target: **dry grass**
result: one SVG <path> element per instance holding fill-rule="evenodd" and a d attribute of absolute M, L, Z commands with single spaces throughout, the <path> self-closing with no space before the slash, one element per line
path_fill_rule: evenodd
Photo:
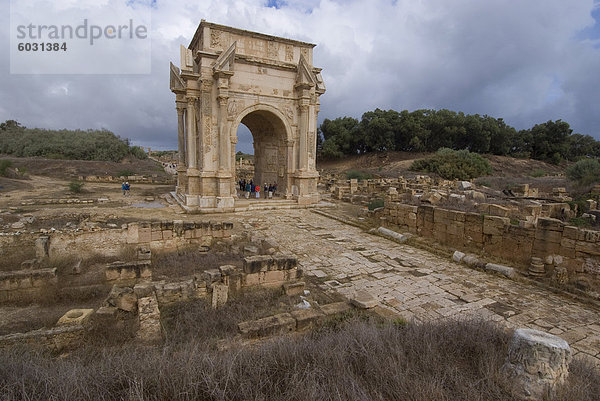
<path fill-rule="evenodd" d="M 168 344 L 185 343 L 189 338 L 198 338 L 207 343 L 214 343 L 214 340 L 233 337 L 237 332 L 237 324 L 242 321 L 251 320 L 290 310 L 296 299 L 284 295 L 281 289 L 253 288 L 255 289 L 244 289 L 238 294 L 231 296 L 227 303 L 219 309 L 214 309 L 204 300 L 198 300 L 170 305 L 161 309 L 161 318 Z"/>
<path fill-rule="evenodd" d="M 228 253 L 218 253 L 211 250 L 207 252 L 203 251 L 197 247 L 190 246 L 174 252 L 162 252 L 153 254 L 153 274 L 157 276 L 178 277 L 182 277 L 192 275 L 210 269 L 214 269 L 224 265 L 235 265 L 240 267 L 242 263 L 242 256 Z"/>
<path fill-rule="evenodd" d="M 449 322 L 433 324 L 385 325 L 357 320 L 335 330 L 326 330 L 302 337 L 282 338 L 249 348 L 232 349 L 223 352 L 208 350 L 201 339 L 189 338 L 183 343 L 173 343 L 161 348 L 132 346 L 105 348 L 87 347 L 59 359 L 41 350 L 19 348 L 0 352 L 0 397 L 5 400 L 29 399 L 80 400 L 382 400 L 513 400 L 511 394 L 505 390 L 499 370 L 505 358 L 509 334 L 486 322 Z M 600 392 L 600 376 L 577 362 L 573 362 L 570 382 L 559 393 L 559 400 L 592 401 Z"/>
<path fill-rule="evenodd" d="M 35 259 L 36 255 L 35 250 L 32 243 L 29 247 L 25 244 L 21 246 L 16 246 L 6 247 L 0 254 L 0 271 L 12 271 L 21 270 L 21 263 L 26 260 Z"/>

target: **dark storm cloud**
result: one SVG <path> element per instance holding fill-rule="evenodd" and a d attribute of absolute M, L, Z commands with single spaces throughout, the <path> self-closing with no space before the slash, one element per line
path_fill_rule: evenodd
<path fill-rule="evenodd" d="M 9 12 L 7 3 L 0 6 L 0 47 L 4 53 L 0 67 L 0 120 L 17 119 L 26 126 L 52 128 L 107 128 L 137 144 L 159 148 L 176 148 L 176 117 L 173 94 L 169 91 L 168 62 L 179 63 L 179 44 L 187 45 L 201 19 L 257 31 L 316 43 L 314 63 L 321 68 L 328 90 L 321 98 L 320 120 L 347 115 L 359 118 L 363 112 L 377 108 L 392 109 L 442 108 L 501 117 L 519 129 L 552 119 L 564 119 L 577 131 L 600 138 L 600 73 L 599 28 L 591 13 L 598 16 L 597 5 L 592 0 L 573 2 L 550 0 L 524 2 L 508 0 L 415 1 L 295 1 L 277 2 L 277 7 L 268 7 L 268 1 L 156 1 L 152 24 L 152 74 L 145 75 L 10 75 L 8 59 Z M 249 151 L 251 136 L 245 134 L 238 147 Z M 69 6 L 73 1 L 56 2 Z"/>

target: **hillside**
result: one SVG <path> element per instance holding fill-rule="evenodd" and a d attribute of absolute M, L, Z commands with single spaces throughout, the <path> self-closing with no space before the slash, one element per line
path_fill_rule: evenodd
<path fill-rule="evenodd" d="M 49 159 L 36 157 L 27 157 L 21 158 L 4 155 L 0 155 L 0 159 L 11 160 L 13 168 L 17 168 L 30 174 L 63 179 L 68 179 L 75 178 L 79 176 L 100 175 L 119 176 L 126 172 L 130 175 L 156 175 L 159 177 L 169 177 L 169 174 L 165 172 L 160 163 L 150 159 L 141 160 L 131 156 L 125 157 L 121 162 Z"/>

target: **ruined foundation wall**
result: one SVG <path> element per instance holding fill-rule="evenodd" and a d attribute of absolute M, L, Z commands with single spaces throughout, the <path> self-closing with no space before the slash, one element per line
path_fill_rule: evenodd
<path fill-rule="evenodd" d="M 174 221 L 128 223 L 127 227 L 119 229 L 107 229 L 89 232 L 67 233 L 55 233 L 50 235 L 49 246 L 49 257 L 79 254 L 88 254 L 93 252 L 106 256 L 116 256 L 121 252 L 124 246 L 129 245 L 133 246 L 144 245 L 153 250 L 164 249 L 173 249 L 190 244 L 210 245 L 214 238 L 224 238 L 229 237 L 234 224 L 226 222 L 210 222 L 190 223 L 178 220 Z"/>
<path fill-rule="evenodd" d="M 46 268 L 48 269 L 25 270 L 6 272 L 0 272 L 0 303 L 5 302 L 21 302 L 38 300 L 44 296 L 51 296 L 55 290 L 58 282 L 55 267 L 54 269 Z"/>
<path fill-rule="evenodd" d="M 560 220 L 539 217 L 536 224 L 520 220 L 517 226 L 510 218 L 438 208 L 430 205 L 415 206 L 386 201 L 384 212 L 385 221 L 388 226 L 402 232 L 409 232 L 423 237 L 435 239 L 439 243 L 460 249 L 480 252 L 512 262 L 524 272 L 527 272 L 533 258 L 541 258 L 545 266 L 545 274 L 549 277 L 553 276 L 561 283 L 570 282 L 579 284 L 587 288 L 600 289 L 600 232 L 570 226 Z"/>

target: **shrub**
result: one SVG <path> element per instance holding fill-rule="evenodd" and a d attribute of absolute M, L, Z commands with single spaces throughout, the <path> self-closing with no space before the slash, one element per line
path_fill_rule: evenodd
<path fill-rule="evenodd" d="M 131 176 L 137 174 L 133 171 L 128 169 L 123 169 L 125 170 L 120 170 L 117 174 L 118 177 L 126 177 Z"/>
<path fill-rule="evenodd" d="M 596 159 L 585 159 L 579 161 L 573 165 L 566 169 L 566 173 L 568 178 L 579 183 L 581 185 L 588 185 L 600 181 L 600 162 Z"/>
<path fill-rule="evenodd" d="M 8 177 L 8 167 L 9 169 L 12 165 L 12 162 L 9 160 L 0 160 L 0 176 L 6 177 L 7 175 Z"/>
<path fill-rule="evenodd" d="M 369 173 L 357 170 L 350 170 L 346 172 L 346 178 L 349 179 L 356 179 L 359 181 L 370 179 L 372 178 L 372 175 Z"/>
<path fill-rule="evenodd" d="M 429 158 L 415 161 L 409 168 L 414 171 L 424 171 L 430 173 L 435 173 L 446 179 L 459 179 L 463 180 L 470 179 L 489 174 L 492 172 L 491 166 L 487 160 L 478 154 L 470 152 L 466 150 L 454 150 L 447 148 L 442 148 L 436 152 L 434 156 Z"/>
<path fill-rule="evenodd" d="M 379 208 L 384 207 L 384 200 L 382 199 L 375 199 L 368 204 L 368 208 L 369 210 L 373 210 Z"/>
<path fill-rule="evenodd" d="M 83 192 L 83 188 L 84 184 L 83 182 L 75 181 L 71 181 L 68 185 L 69 190 L 74 193 L 79 193 Z"/>
<path fill-rule="evenodd" d="M 530 174 L 530 176 L 536 178 L 545 176 L 546 174 L 545 170 L 541 169 L 534 169 Z"/>
<path fill-rule="evenodd" d="M 143 160 L 147 159 L 148 157 L 147 153 L 140 147 L 138 146 L 131 146 L 129 149 L 129 153 L 138 159 Z"/>

